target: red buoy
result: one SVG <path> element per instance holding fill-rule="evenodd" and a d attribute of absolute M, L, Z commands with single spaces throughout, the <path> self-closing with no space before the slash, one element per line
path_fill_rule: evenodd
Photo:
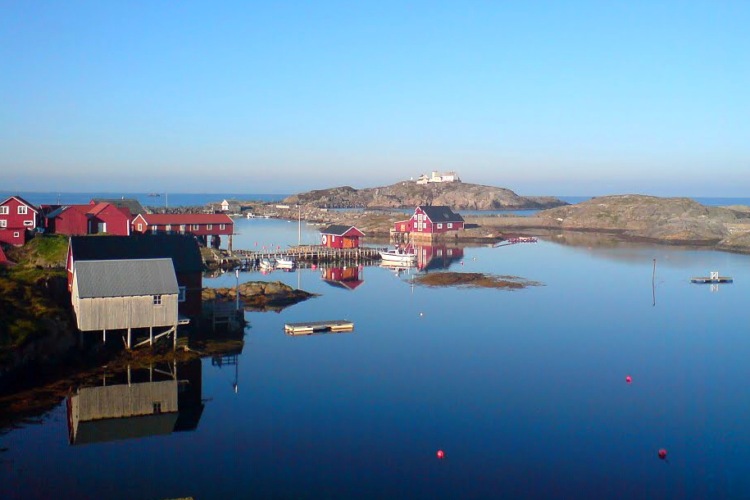
<path fill-rule="evenodd" d="M 443 459 L 445 456 L 445 454 L 443 450 L 438 450 L 436 453 L 437 458 L 439 459 Z"/>
<path fill-rule="evenodd" d="M 667 450 L 662 448 L 658 450 L 658 454 L 659 458 L 663 460 L 666 459 L 667 454 Z"/>
<path fill-rule="evenodd" d="M 628 383 L 628 384 L 632 382 L 632 377 L 629 375 L 628 374 L 625 378 L 626 383 Z"/>

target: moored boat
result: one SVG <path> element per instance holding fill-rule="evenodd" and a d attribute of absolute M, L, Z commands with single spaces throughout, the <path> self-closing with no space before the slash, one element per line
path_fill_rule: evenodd
<path fill-rule="evenodd" d="M 384 263 L 387 262 L 405 264 L 415 264 L 417 260 L 417 256 L 413 249 L 403 249 L 398 247 L 392 250 L 380 251 L 379 253 Z"/>

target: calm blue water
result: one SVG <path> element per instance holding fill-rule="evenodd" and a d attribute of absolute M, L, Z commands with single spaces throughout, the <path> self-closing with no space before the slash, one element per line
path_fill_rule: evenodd
<path fill-rule="evenodd" d="M 624 244 L 611 248 L 565 246 L 545 241 L 499 248 L 469 247 L 454 269 L 524 277 L 544 284 L 518 291 L 412 287 L 409 276 L 378 267 L 363 267 L 359 274 L 364 283 L 353 291 L 330 286 L 321 279 L 321 270 L 240 274 L 239 280 L 280 280 L 322 295 L 277 313 L 245 313 L 251 324 L 236 369 L 202 360 L 202 393 L 206 405 L 195 431 L 70 447 L 65 403 L 51 411 L 40 421 L 0 435 L 0 498 L 47 498 L 64 492 L 70 498 L 249 498 L 750 498 L 750 390 L 750 343 L 747 302 L 750 284 L 750 257 L 713 251 Z M 253 219 L 239 227 L 241 237 L 283 245 L 297 242 L 297 223 Z M 285 336 L 283 323 L 346 318 L 355 322 L 354 332 L 303 337 Z M 734 277 L 734 284 L 712 288 L 688 283 L 689 277 L 714 270 Z M 206 286 L 234 286 L 234 273 L 204 281 Z M 668 449 L 667 462 L 656 457 L 659 448 Z M 436 450 L 445 450 L 445 459 L 436 459 Z"/>

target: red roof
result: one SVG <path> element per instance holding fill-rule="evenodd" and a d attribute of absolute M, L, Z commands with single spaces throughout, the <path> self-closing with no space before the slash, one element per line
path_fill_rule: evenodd
<path fill-rule="evenodd" d="M 165 225 L 169 224 L 173 225 L 188 224 L 233 224 L 232 218 L 225 214 L 141 214 L 148 225 Z"/>

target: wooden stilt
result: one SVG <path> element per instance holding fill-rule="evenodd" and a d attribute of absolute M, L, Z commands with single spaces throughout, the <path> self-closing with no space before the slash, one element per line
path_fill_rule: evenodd
<path fill-rule="evenodd" d="M 127 330 L 127 348 L 130 349 L 131 349 L 132 337 L 132 331 L 130 327 Z"/>
<path fill-rule="evenodd" d="M 150 326 L 149 329 L 149 341 L 150 345 L 153 345 L 153 326 Z"/>

